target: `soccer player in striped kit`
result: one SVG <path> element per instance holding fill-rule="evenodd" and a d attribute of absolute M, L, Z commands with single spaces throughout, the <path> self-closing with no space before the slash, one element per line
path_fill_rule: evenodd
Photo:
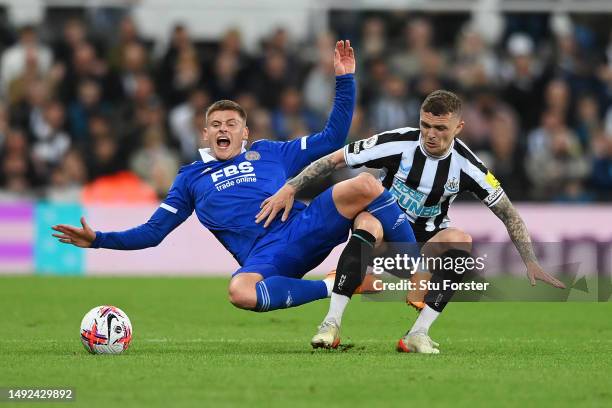
<path fill-rule="evenodd" d="M 412 226 L 418 243 L 423 243 L 424 255 L 458 259 L 471 256 L 471 236 L 460 229 L 450 227 L 448 208 L 459 193 L 470 192 L 479 198 L 505 225 L 509 235 L 525 263 L 528 277 L 533 286 L 537 279 L 559 288 L 564 288 L 564 284 L 543 270 L 537 261 L 526 226 L 494 176 L 457 136 L 463 128 L 462 103 L 458 96 L 449 91 L 439 90 L 428 95 L 421 106 L 419 128 L 403 128 L 387 131 L 353 143 L 313 163 L 290 181 L 272 197 L 264 201 L 264 208 L 268 208 L 272 216 L 291 205 L 294 194 L 314 179 L 328 175 L 337 169 L 345 167 L 365 167 L 381 169 L 380 182 L 396 199 Z M 371 213 L 361 213 L 355 220 L 354 232 L 339 260 L 329 311 L 312 340 L 313 347 L 331 347 L 338 344 L 341 318 L 355 288 L 359 285 L 367 267 L 361 260 L 371 257 L 372 249 L 383 237 L 383 230 Z M 428 335 L 428 330 L 450 300 L 454 290 L 429 290 L 424 302 L 406 300 L 421 312 L 411 329 L 398 342 L 398 352 L 439 353 L 438 345 Z M 464 275 L 451 270 L 432 271 L 431 282 L 453 281 L 459 283 Z"/>

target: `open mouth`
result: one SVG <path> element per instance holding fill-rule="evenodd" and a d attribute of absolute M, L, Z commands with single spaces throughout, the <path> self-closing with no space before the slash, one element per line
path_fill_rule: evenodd
<path fill-rule="evenodd" d="M 225 136 L 219 136 L 216 140 L 216 142 L 217 146 L 221 148 L 225 148 L 229 147 L 231 142 L 229 137 Z"/>

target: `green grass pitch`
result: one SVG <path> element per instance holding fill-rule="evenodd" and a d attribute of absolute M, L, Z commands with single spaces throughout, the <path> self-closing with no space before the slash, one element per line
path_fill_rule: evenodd
<path fill-rule="evenodd" d="M 69 403 L 35 403 L 31 406 L 202 407 L 242 406 L 247 407 L 341 407 L 506 406 L 612 406 L 612 303 L 457 303 L 450 305 L 431 331 L 432 337 L 442 344 L 440 356 L 399 354 L 394 351 L 396 341 L 417 315 L 401 303 L 363 302 L 356 296 L 348 309 L 343 326 L 343 342 L 354 345 L 341 351 L 311 350 L 309 340 L 327 309 L 328 301 L 321 301 L 297 308 L 262 314 L 235 309 L 227 302 L 225 278 L 106 278 L 0 277 L 0 386 L 74 387 L 77 401 Z M 79 341 L 79 321 L 90 308 L 103 304 L 116 304 L 128 313 L 134 327 L 134 339 L 127 353 L 117 356 L 89 356 Z M 0 403 L 0 407 L 29 405 Z"/>

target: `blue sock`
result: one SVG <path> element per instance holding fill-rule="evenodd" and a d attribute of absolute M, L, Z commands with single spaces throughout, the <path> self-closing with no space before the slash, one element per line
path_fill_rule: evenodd
<path fill-rule="evenodd" d="M 382 225 L 384 234 L 384 239 L 388 242 L 399 242 L 412 243 L 416 242 L 414 233 L 406 215 L 397 204 L 396 199 L 386 188 L 376 199 L 369 204 L 367 211 L 380 221 Z"/>
<path fill-rule="evenodd" d="M 320 299 L 326 298 L 328 295 L 327 285 L 321 280 L 305 280 L 285 277 L 283 276 L 272 276 L 261 281 L 256 284 L 257 303 L 255 311 L 264 312 L 284 308 L 294 307 Z"/>

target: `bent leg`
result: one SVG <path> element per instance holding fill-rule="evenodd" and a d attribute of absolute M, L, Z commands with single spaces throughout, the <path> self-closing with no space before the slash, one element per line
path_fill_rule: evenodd
<path fill-rule="evenodd" d="M 331 304 L 335 304 L 334 293 L 351 298 L 355 291 L 362 282 L 371 259 L 374 247 L 382 242 L 383 232 L 382 226 L 379 221 L 370 214 L 366 212 L 362 212 L 355 218 L 354 225 L 354 229 L 345 248 L 340 256 L 337 266 Z"/>
<path fill-rule="evenodd" d="M 433 275 L 430 281 L 439 285 L 439 289 L 429 291 L 426 297 L 426 304 L 437 312 L 441 312 L 451 299 L 455 291 L 450 288 L 444 289 L 444 282 L 458 283 L 462 281 L 466 271 L 466 259 L 471 257 L 472 240 L 470 235 L 458 229 L 450 228 L 435 235 L 424 247 L 425 254 L 429 256 L 442 258 L 442 268 L 433 271 Z M 446 265 L 453 265 L 454 267 L 446 267 Z"/>
<path fill-rule="evenodd" d="M 340 214 L 349 219 L 353 219 L 360 213 L 365 210 L 370 203 L 383 193 L 384 189 L 381 183 L 372 175 L 368 173 L 361 173 L 355 177 L 341 182 L 333 186 L 332 195 L 335 206 Z"/>
<path fill-rule="evenodd" d="M 329 295 L 328 284 L 322 280 L 305 280 L 276 275 L 266 277 L 260 273 L 240 272 L 233 277 L 229 286 L 229 298 L 231 303 L 238 308 L 259 312 L 263 312 L 285 308 L 294 307 L 317 300 L 325 298 Z"/>
<path fill-rule="evenodd" d="M 426 305 L 408 334 L 423 333 L 427 334 L 430 327 L 444 309 L 455 293 L 450 284 L 445 290 L 444 285 L 445 281 L 455 283 L 461 282 L 465 274 L 468 270 L 465 268 L 466 260 L 470 255 L 472 244 L 472 240 L 470 235 L 458 229 L 450 228 L 440 232 L 427 242 L 423 249 L 425 254 L 429 257 L 437 257 L 442 258 L 442 269 L 434 270 L 430 280 L 433 284 L 437 284 L 437 288 L 430 290 L 425 297 L 425 301 Z M 462 265 L 462 269 L 458 268 L 444 267 L 448 264 L 457 266 Z M 463 259 L 459 264 L 458 259 Z"/>
<path fill-rule="evenodd" d="M 323 321 L 333 322 L 337 328 L 340 326 L 343 313 L 353 294 L 362 282 L 375 245 L 382 241 L 383 233 L 382 226 L 379 221 L 370 214 L 366 212 L 362 212 L 356 218 L 354 224 L 354 230 L 338 261 L 333 291 L 332 291 L 330 304 L 328 312 Z"/>
<path fill-rule="evenodd" d="M 423 252 L 425 256 L 432 257 L 438 256 L 449 250 L 455 249 L 471 253 L 472 247 L 472 239 L 470 235 L 459 229 L 455 228 L 448 228 L 439 232 L 423 245 Z"/>
<path fill-rule="evenodd" d="M 437 233 L 424 244 L 422 248 L 423 255 L 427 258 L 434 258 L 438 257 L 445 258 L 451 256 L 461 256 L 468 257 L 471 252 L 472 241 L 470 235 L 457 228 L 447 228 Z M 463 278 L 452 271 L 440 271 L 436 272 L 436 277 L 432 279 L 432 275 L 434 271 L 416 271 L 411 278 L 416 289 L 408 292 L 406 300 L 408 304 L 418 309 L 422 309 L 425 304 L 425 298 L 428 293 L 427 289 L 423 288 L 422 282 L 436 282 L 450 279 L 454 281 L 460 281 L 456 278 Z M 439 296 L 440 291 L 433 291 L 429 294 L 428 299 L 434 299 Z M 452 293 L 446 296 L 452 296 Z"/>
<path fill-rule="evenodd" d="M 445 269 L 445 265 L 458 265 L 457 260 L 461 258 L 469 258 L 472 247 L 472 238 L 467 233 L 455 228 L 449 228 L 438 233 L 423 246 L 423 251 L 427 256 L 442 258 L 442 269 L 434 270 L 430 282 L 437 283 L 438 287 L 429 291 L 425 297 L 425 305 L 411 329 L 398 343 L 398 350 L 409 351 L 405 344 L 420 339 L 426 339 L 429 344 L 437 345 L 428 337 L 429 329 L 454 295 L 455 291 L 449 288 L 444 289 L 444 281 L 449 281 L 454 283 L 462 281 L 466 270 L 453 269 L 449 267 Z M 417 346 L 416 351 L 421 352 L 435 352 L 433 351 L 421 351 Z M 460 264 L 466 266 L 465 260 Z"/>
<path fill-rule="evenodd" d="M 263 276 L 258 273 L 240 273 L 232 277 L 228 289 L 229 300 L 235 307 L 247 310 L 255 310 L 257 305 L 257 300 L 256 287 L 257 283 L 263 280 Z"/>
<path fill-rule="evenodd" d="M 375 239 L 375 246 L 379 246 L 382 242 L 384 233 L 383 228 L 379 220 L 374 217 L 374 216 L 367 212 L 362 212 L 357 215 L 354 221 L 354 230 L 364 230 L 371 234 Z"/>
<path fill-rule="evenodd" d="M 316 300 L 323 299 L 328 297 L 328 285 L 322 280 L 307 280 L 292 278 L 281 276 L 272 276 L 263 280 L 257 284 L 257 311 L 263 312 L 268 311 L 299 306 Z"/>
<path fill-rule="evenodd" d="M 406 215 L 397 204 L 396 200 L 390 192 L 383 188 L 382 184 L 375 177 L 368 173 L 362 173 L 355 177 L 337 184 L 333 188 L 332 194 L 334 203 L 338 212 L 345 217 L 351 219 L 355 217 L 361 212 L 366 210 L 378 220 L 383 228 L 385 240 L 389 242 L 416 242 L 415 236 Z"/>

